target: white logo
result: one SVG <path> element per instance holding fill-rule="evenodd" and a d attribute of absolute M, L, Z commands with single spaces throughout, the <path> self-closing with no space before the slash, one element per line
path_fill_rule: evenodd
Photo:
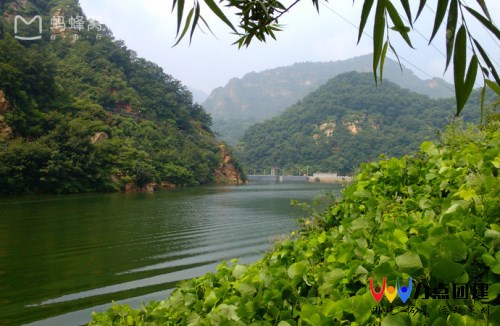
<path fill-rule="evenodd" d="M 42 38 L 41 33 L 42 35 L 42 17 L 39 15 L 34 16 L 29 22 L 19 15 L 17 15 L 16 17 L 15 15 L 14 26 L 15 39 L 26 40 L 35 40 L 40 39 Z M 40 35 L 32 37 L 25 37 L 19 36 L 17 35 L 18 29 L 17 30 L 18 24 L 18 20 L 20 20 L 25 23 L 23 24 L 29 25 L 35 21 L 35 20 L 39 20 L 39 33 Z"/>

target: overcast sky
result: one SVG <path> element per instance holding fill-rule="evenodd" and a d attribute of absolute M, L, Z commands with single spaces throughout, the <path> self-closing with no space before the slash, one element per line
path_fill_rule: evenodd
<path fill-rule="evenodd" d="M 356 44 L 357 30 L 351 23 L 358 26 L 363 1 L 359 0 L 353 5 L 352 0 L 331 0 L 320 5 L 320 15 L 313 7 L 310 0 L 304 0 L 293 8 L 291 12 L 283 16 L 279 23 L 286 25 L 285 30 L 277 34 L 278 41 L 270 40 L 265 45 L 256 41 L 247 49 L 238 49 L 236 45 L 231 45 L 236 39 L 235 35 L 206 8 L 202 8 L 202 15 L 206 18 L 217 37 L 197 31 L 190 46 L 187 39 L 175 47 L 176 18 L 171 12 L 172 0 L 80 0 L 80 4 L 88 18 L 94 18 L 107 25 L 112 31 L 116 38 L 125 41 L 127 47 L 137 52 L 139 56 L 157 63 L 168 73 L 190 87 L 202 90 L 208 93 L 216 87 L 223 86 L 233 77 L 241 77 L 247 73 L 308 61 L 336 61 L 370 53 L 372 48 L 372 39 L 365 35 L 359 45 Z M 451 82 L 451 69 L 443 76 L 445 58 L 443 26 L 433 43 L 435 47 L 429 46 L 419 32 L 428 38 L 431 31 L 436 4 L 436 0 L 431 0 L 415 26 L 417 30 L 410 35 L 416 50 L 410 49 L 397 34 L 391 35 L 391 40 L 401 57 L 410 62 L 402 62 L 421 78 L 427 79 L 431 76 L 443 77 Z M 496 41 L 481 27 L 476 27 L 475 32 L 480 34 L 480 40 L 489 50 L 490 56 L 500 62 L 500 43 Z M 500 22 L 500 0 L 487 0 L 494 22 Z M 372 26 L 369 22 L 365 30 L 368 34 L 372 35 Z M 473 6 L 475 0 L 467 0 Z M 193 2 L 187 0 L 186 7 Z M 417 1 L 409 1 L 413 4 L 417 6 Z"/>

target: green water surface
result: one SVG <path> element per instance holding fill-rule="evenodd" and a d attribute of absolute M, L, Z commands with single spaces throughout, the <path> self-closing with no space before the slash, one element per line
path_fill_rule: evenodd
<path fill-rule="evenodd" d="M 217 186 L 131 194 L 118 193 L 108 194 L 21 196 L 0 198 L 0 325 L 14 325 L 30 323 L 37 325 L 78 325 L 88 323 L 90 312 L 106 309 L 113 300 L 137 306 L 143 301 L 163 300 L 180 280 L 199 276 L 211 271 L 223 260 L 237 258 L 246 263 L 256 260 L 271 246 L 271 238 L 276 235 L 287 234 L 296 228 L 296 220 L 301 213 L 290 206 L 290 199 L 309 200 L 327 192 L 339 193 L 341 186 L 333 184 L 299 183 L 263 183 L 240 186 Z"/>

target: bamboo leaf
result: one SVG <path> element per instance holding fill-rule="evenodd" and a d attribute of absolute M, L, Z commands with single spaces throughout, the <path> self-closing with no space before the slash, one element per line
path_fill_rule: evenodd
<path fill-rule="evenodd" d="M 181 35 L 180 36 L 177 41 L 174 45 L 175 46 L 181 41 L 187 32 L 190 25 L 191 20 L 194 12 L 194 8 L 192 8 L 189 12 L 189 13 L 186 20 L 184 28 Z"/>
<path fill-rule="evenodd" d="M 423 9 L 424 8 L 427 1 L 425 0 L 420 0 L 420 2 L 419 6 L 415 20 L 416 21 L 420 15 Z"/>
<path fill-rule="evenodd" d="M 489 58 L 487 54 L 479 43 L 474 38 L 473 41 L 480 54 L 482 58 L 485 62 L 490 70 L 498 85 L 499 83 L 500 85 L 500 78 L 494 66 Z"/>
<path fill-rule="evenodd" d="M 500 40 L 500 30 L 499 30 L 494 26 L 492 22 L 487 19 L 476 11 L 470 7 L 464 6 L 466 9 L 468 11 L 478 20 L 488 29 L 494 34 L 496 38 Z"/>
<path fill-rule="evenodd" d="M 454 55 L 454 74 L 455 92 L 457 104 L 457 108 L 456 115 L 458 116 L 460 112 L 463 108 L 465 104 L 464 93 L 465 90 L 464 81 L 466 65 L 466 33 L 465 26 L 462 24 L 457 33 L 456 37 Z"/>
<path fill-rule="evenodd" d="M 447 10 L 448 6 L 449 0 L 438 0 L 438 1 L 435 18 L 434 25 L 430 40 L 429 39 L 429 44 L 431 43 L 439 28 L 443 20 Z"/>
<path fill-rule="evenodd" d="M 386 55 L 388 47 L 388 41 L 386 41 L 383 48 L 381 56 L 380 67 L 380 80 L 382 83 L 383 79 L 383 72 Z"/>
<path fill-rule="evenodd" d="M 377 68 L 379 63 L 383 45 L 385 29 L 385 0 L 378 0 L 377 5 L 375 16 L 374 26 L 373 41 L 373 47 L 374 51 L 373 56 L 373 71 L 376 84 L 377 82 Z"/>
<path fill-rule="evenodd" d="M 194 18 L 191 30 L 190 37 L 190 43 L 191 43 L 194 33 L 195 30 L 198 23 L 198 20 L 200 16 L 200 7 L 199 3 L 196 3 L 196 10 L 195 8 Z"/>
<path fill-rule="evenodd" d="M 176 38 L 179 34 L 180 28 L 182 22 L 184 7 L 184 0 L 180 0 L 178 1 L 177 12 L 177 27 Z"/>
<path fill-rule="evenodd" d="M 473 55 L 470 61 L 469 66 L 465 80 L 464 87 L 464 106 L 465 104 L 469 98 L 471 93 L 477 76 L 478 68 L 478 60 L 476 55 Z M 457 117 L 458 115 L 461 112 L 457 112 Z"/>
<path fill-rule="evenodd" d="M 486 4 L 484 0 L 477 0 L 477 1 L 487 18 L 491 21 L 492 21 L 491 17 Z"/>
<path fill-rule="evenodd" d="M 385 3 L 387 11 L 392 21 L 395 25 L 395 26 L 394 30 L 398 31 L 403 38 L 412 49 L 413 47 L 411 41 L 406 30 L 406 27 L 403 22 L 401 18 L 393 4 L 388 0 L 386 0 Z"/>
<path fill-rule="evenodd" d="M 413 27 L 412 22 L 411 7 L 410 9 L 409 1 L 407 0 L 401 0 L 401 3 L 404 9 L 411 27 Z"/>
<path fill-rule="evenodd" d="M 216 37 L 215 35 L 206 21 L 203 17 L 203 16 L 200 15 L 200 18 L 201 20 L 213 36 Z"/>
<path fill-rule="evenodd" d="M 395 49 L 392 45 L 392 44 L 389 43 L 389 46 L 392 51 L 396 57 L 397 60 L 401 71 L 403 71 L 403 68 L 401 62 L 397 53 Z"/>
<path fill-rule="evenodd" d="M 451 0 L 447 23 L 446 32 L 446 61 L 445 72 L 450 64 L 454 44 L 456 28 L 458 13 L 458 0 Z"/>
<path fill-rule="evenodd" d="M 490 80 L 485 80 L 485 81 L 489 88 L 495 92 L 499 97 L 500 95 L 500 88 L 499 84 L 496 83 Z"/>
<path fill-rule="evenodd" d="M 364 3 L 362 10 L 360 25 L 359 29 L 358 40 L 358 44 L 360 40 L 365 26 L 370 12 L 373 5 L 374 0 L 365 0 Z"/>
<path fill-rule="evenodd" d="M 480 124 L 483 124 L 484 122 L 484 104 L 486 89 L 486 84 L 484 84 L 483 88 L 482 86 L 481 95 L 480 105 L 481 111 L 480 120 Z M 500 96 L 500 93 L 498 93 L 499 94 Z"/>
<path fill-rule="evenodd" d="M 237 33 L 237 31 L 233 25 L 221 10 L 213 0 L 204 0 L 204 1 L 214 14 L 225 23 L 235 32 Z"/>

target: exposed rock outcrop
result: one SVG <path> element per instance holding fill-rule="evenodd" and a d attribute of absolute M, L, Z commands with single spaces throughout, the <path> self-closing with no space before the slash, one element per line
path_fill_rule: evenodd
<path fill-rule="evenodd" d="M 245 182 L 243 179 L 242 174 L 240 170 L 237 166 L 235 161 L 225 144 L 219 146 L 222 159 L 222 163 L 220 163 L 217 169 L 214 173 L 215 182 L 219 184 L 244 184 Z"/>
<path fill-rule="evenodd" d="M 153 182 L 148 183 L 144 185 L 141 187 L 134 183 L 134 182 L 130 182 L 126 184 L 125 185 L 124 191 L 128 193 L 133 192 L 143 192 L 152 193 L 157 185 L 157 183 Z"/>
<path fill-rule="evenodd" d="M 95 134 L 91 136 L 91 143 L 94 144 L 101 142 L 109 138 L 108 134 L 105 132 L 96 132 Z"/>
<path fill-rule="evenodd" d="M 1 89 L 0 92 L 0 137 L 5 138 L 12 138 L 13 136 L 13 132 L 11 127 L 5 122 L 5 117 L 1 114 L 4 114 L 9 110 L 11 106 L 8 100 L 6 99 L 5 94 Z"/>
<path fill-rule="evenodd" d="M 6 122 L 5 123 L 4 118 L 1 114 L 0 117 L 0 137 L 9 139 L 13 137 L 13 133 L 12 128 L 8 126 Z"/>
<path fill-rule="evenodd" d="M 6 99 L 5 94 L 1 89 L 0 91 L 0 114 L 3 114 L 7 112 L 10 108 L 11 107 L 9 101 Z"/>

